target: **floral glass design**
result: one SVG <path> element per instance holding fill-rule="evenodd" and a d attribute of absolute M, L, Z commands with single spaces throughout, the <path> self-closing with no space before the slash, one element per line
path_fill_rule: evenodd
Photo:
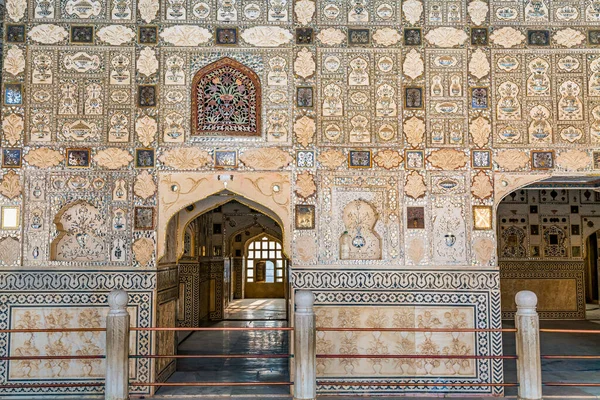
<path fill-rule="evenodd" d="M 258 76 L 251 70 L 242 64 L 229 58 L 224 58 L 205 67 L 196 73 L 193 81 L 192 106 L 192 122 L 194 135 L 207 135 L 214 136 L 233 135 L 256 136 L 260 135 L 261 117 L 261 89 Z"/>

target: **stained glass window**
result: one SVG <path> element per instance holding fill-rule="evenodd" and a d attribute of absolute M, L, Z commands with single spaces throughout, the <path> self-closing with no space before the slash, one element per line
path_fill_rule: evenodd
<path fill-rule="evenodd" d="M 223 58 L 203 68 L 197 72 L 193 80 L 192 93 L 192 113 L 193 135 L 217 136 L 232 135 L 257 136 L 261 134 L 261 90 L 258 76 L 250 69 L 237 61 L 227 58 Z"/>

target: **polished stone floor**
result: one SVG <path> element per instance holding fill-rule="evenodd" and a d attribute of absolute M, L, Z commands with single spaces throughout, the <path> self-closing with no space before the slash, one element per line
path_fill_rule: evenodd
<path fill-rule="evenodd" d="M 173 382 L 215 382 L 252 381 L 260 382 L 290 381 L 288 359 L 224 359 L 211 359 L 179 360 L 177 371 L 168 381 Z M 288 332 L 233 332 L 196 332 L 189 336 L 179 347 L 179 354 L 283 354 L 288 352 Z M 250 399 L 289 400 L 288 386 L 223 387 L 162 387 L 153 399 L 184 400 L 200 395 L 206 400 L 229 398 L 239 400 Z M 227 314 L 228 319 L 212 326 L 237 327 L 243 326 L 270 327 L 287 327 L 285 320 L 285 304 L 283 300 L 265 299 L 247 299 L 233 302 Z M 543 360 L 543 381 L 548 382 L 600 382 L 600 360 Z M 542 353 L 550 355 L 567 354 L 600 355 L 600 335 L 576 334 L 541 333 Z M 600 313 L 597 305 L 589 305 L 588 321 L 541 321 L 541 328 L 600 330 Z M 556 387 L 544 387 L 545 398 L 561 399 L 574 398 L 589 398 L 600 399 L 600 388 Z M 516 366 L 514 360 L 505 360 L 505 382 L 516 382 Z M 504 354 L 515 354 L 514 333 L 504 333 Z M 322 396 L 320 400 L 362 400 L 366 397 L 341 396 L 337 397 Z M 506 388 L 506 398 L 516 398 L 516 388 Z M 476 400 L 476 397 L 451 396 L 455 398 Z M 513 323 L 506 321 L 504 327 L 514 327 Z M 388 399 L 401 398 L 395 396 Z"/>
<path fill-rule="evenodd" d="M 176 372 L 167 382 L 289 382 L 289 359 L 217 358 L 219 359 L 179 359 Z M 178 354 L 288 354 L 289 343 L 287 331 L 216 331 L 212 332 L 194 332 L 179 345 Z M 285 301 L 281 299 L 245 299 L 232 302 L 229 308 L 224 321 L 211 325 L 215 327 L 286 327 L 285 312 Z M 255 395 L 260 396 L 289 394 L 289 386 L 257 386 L 235 387 L 228 386 L 206 387 L 189 387 L 163 387 L 156 393 L 161 396 L 174 395 L 206 395 L 229 396 Z"/>
<path fill-rule="evenodd" d="M 555 382 L 600 383 L 600 359 L 592 360 L 575 360 L 547 359 L 542 361 L 542 382 Z M 600 334 L 554 333 L 540 332 L 541 355 L 600 355 Z M 600 398 L 600 387 L 557 387 L 543 386 L 543 395 L 566 399 L 570 396 L 592 396 L 586 398 Z M 600 332 L 600 321 L 592 320 L 584 321 L 540 321 L 540 328 L 559 329 L 596 330 Z M 504 360 L 505 382 L 516 382 L 516 360 Z M 504 355 L 515 355 L 515 346 L 514 333 L 503 333 L 503 340 Z M 516 395 L 516 388 L 506 388 L 506 395 Z M 514 322 L 505 321 L 504 327 L 514 327 Z"/>
<path fill-rule="evenodd" d="M 282 320 L 286 320 L 285 299 L 242 299 L 231 302 L 225 314 L 225 319 L 228 320 Z"/>

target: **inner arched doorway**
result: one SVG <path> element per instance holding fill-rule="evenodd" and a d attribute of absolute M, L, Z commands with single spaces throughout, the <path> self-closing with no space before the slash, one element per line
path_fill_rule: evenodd
<path fill-rule="evenodd" d="M 511 191 L 499 203 L 497 211 L 497 249 L 501 280 L 502 312 L 504 319 L 512 319 L 516 310 L 514 295 L 521 290 L 533 290 L 538 297 L 538 311 L 542 320 L 570 320 L 599 319 L 592 311 L 598 307 L 598 237 L 596 233 L 600 227 L 600 194 L 597 189 L 600 181 L 596 176 L 569 177 L 553 176 Z"/>
<path fill-rule="evenodd" d="M 176 269 L 178 286 L 174 319 L 161 318 L 161 305 L 159 300 L 159 322 L 162 326 L 195 327 L 285 327 L 288 323 L 288 301 L 289 293 L 288 254 L 285 248 L 285 223 L 279 213 L 253 199 L 224 188 L 183 207 L 171 217 L 165 229 L 164 255 L 159 261 L 159 270 Z M 265 359 L 264 365 L 254 359 L 245 360 L 225 357 L 214 359 L 157 359 L 157 381 L 207 382 L 250 380 L 254 381 L 289 380 L 289 367 L 286 359 Z M 215 331 L 205 332 L 179 331 L 174 335 L 164 331 L 157 334 L 158 354 L 180 354 L 184 355 L 205 354 L 288 353 L 289 344 L 286 332 L 259 331 L 255 332 L 231 332 Z M 157 394 L 166 395 L 199 394 L 209 393 L 204 388 L 191 388 L 163 387 Z M 286 394 L 277 388 L 264 387 L 265 393 Z M 210 393 L 223 395 L 232 388 L 224 387 L 222 393 L 213 388 Z M 248 387 L 249 393 L 258 388 Z M 231 376 L 233 370 L 238 373 Z"/>

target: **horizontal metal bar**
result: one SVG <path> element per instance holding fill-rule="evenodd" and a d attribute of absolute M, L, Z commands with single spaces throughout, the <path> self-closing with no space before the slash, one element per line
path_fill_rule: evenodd
<path fill-rule="evenodd" d="M 600 387 L 600 383 L 573 383 L 553 382 L 543 382 L 542 385 L 549 386 L 565 386 L 572 387 L 570 386 L 585 387 Z"/>
<path fill-rule="evenodd" d="M 280 327 L 197 327 L 193 328 L 181 327 L 149 327 L 147 328 L 133 327 L 129 329 L 132 331 L 293 331 L 294 328 Z"/>
<path fill-rule="evenodd" d="M 542 328 L 544 329 L 539 329 L 539 332 L 550 333 L 573 333 L 592 334 L 600 334 L 600 330 L 583 330 L 563 329 L 554 329 Z"/>
<path fill-rule="evenodd" d="M 491 356 L 482 355 L 484 356 L 472 355 L 369 355 L 361 354 L 357 355 L 343 354 L 331 354 L 325 355 L 317 353 L 316 358 L 324 358 L 329 359 L 329 358 L 352 359 L 354 358 L 359 359 L 517 359 L 517 356 Z"/>
<path fill-rule="evenodd" d="M 185 386 L 196 387 L 221 386 L 260 386 L 289 385 L 293 385 L 293 382 L 281 382 L 277 381 L 275 382 L 161 382 L 163 383 L 156 382 L 148 383 L 142 382 L 138 382 L 130 383 L 131 386 Z"/>
<path fill-rule="evenodd" d="M 468 333 L 485 332 L 517 332 L 517 329 L 512 328 L 502 329 L 485 329 L 449 328 L 376 328 L 321 328 L 319 327 L 315 330 L 324 332 L 331 331 L 339 331 L 343 332 L 345 331 L 368 332 L 438 332 L 442 332 L 446 333 L 453 332 L 464 332 Z"/>
<path fill-rule="evenodd" d="M 594 360 L 596 359 L 600 359 L 600 355 L 541 355 L 542 360 L 543 359 L 590 359 Z"/>
<path fill-rule="evenodd" d="M 356 386 L 389 386 L 412 387 L 426 386 L 429 387 L 444 387 L 442 386 L 451 387 L 459 386 L 470 387 L 488 387 L 499 386 L 506 387 L 519 386 L 519 383 L 472 383 L 468 382 L 462 383 L 435 383 L 431 382 L 425 383 L 396 382 L 387 383 L 383 382 L 346 382 L 324 381 L 317 381 L 317 385 Z"/>
<path fill-rule="evenodd" d="M 105 332 L 107 328 L 63 328 L 59 329 L 8 329 L 0 330 L 0 333 L 57 333 L 80 332 Z"/>
<path fill-rule="evenodd" d="M 80 356 L 75 356 L 10 356 L 0 357 L 0 360 L 5 361 L 34 360 L 49 360 L 58 359 L 67 360 L 71 359 L 75 360 L 86 359 L 104 359 L 107 357 L 103 355 L 92 355 Z"/>
<path fill-rule="evenodd" d="M 0 384 L 0 389 L 16 389 L 39 388 L 51 388 L 74 387 L 102 387 L 106 385 L 103 381 L 98 383 L 48 383 L 16 384 Z"/>
<path fill-rule="evenodd" d="M 130 355 L 129 358 L 138 359 L 148 358 L 155 359 L 162 359 L 166 358 L 175 359 L 201 359 L 224 358 L 255 358 L 253 359 L 263 358 L 267 359 L 272 358 L 289 358 L 293 356 L 289 354 L 256 355 L 252 354 L 243 355 L 245 354 L 220 354 L 216 355 L 208 354 L 206 355 Z"/>

